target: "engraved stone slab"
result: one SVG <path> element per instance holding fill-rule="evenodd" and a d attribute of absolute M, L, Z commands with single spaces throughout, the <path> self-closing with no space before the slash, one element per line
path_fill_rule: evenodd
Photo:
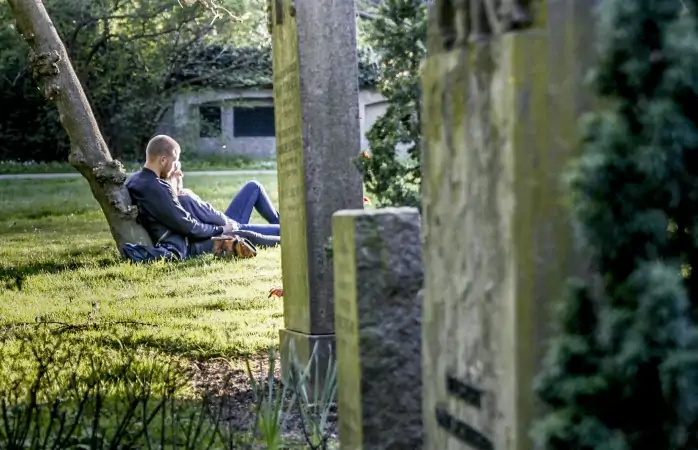
<path fill-rule="evenodd" d="M 450 11 L 460 37 L 466 36 L 462 22 L 464 1 L 437 0 L 431 15 L 428 57 L 423 69 L 423 207 L 425 281 L 423 327 L 423 414 L 426 448 L 444 450 L 531 450 L 530 426 L 539 411 L 532 385 L 545 349 L 551 305 L 562 296 L 568 275 L 584 275 L 585 262 L 575 244 L 565 208 L 562 175 L 577 148 L 577 119 L 589 105 L 589 94 L 582 81 L 594 59 L 587 48 L 593 48 L 593 0 L 560 0 L 537 4 L 531 29 L 492 35 L 477 45 L 441 34 Z"/>
<path fill-rule="evenodd" d="M 281 230 L 285 330 L 281 331 L 282 348 L 292 339 L 298 349 L 311 349 L 311 341 L 322 341 L 323 352 L 329 356 L 334 327 L 333 272 L 325 248 L 332 231 L 332 214 L 340 209 L 361 208 L 363 190 L 361 176 L 352 161 L 360 152 L 360 137 L 355 12 L 354 1 L 315 0 L 311 1 L 273 0 L 272 7 L 273 62 L 275 113 Z"/>
<path fill-rule="evenodd" d="M 336 212 L 333 217 L 333 253 L 335 276 L 335 315 L 338 374 L 339 427 L 341 448 L 347 450 L 417 449 L 422 447 L 421 386 L 421 291 L 423 280 L 421 256 L 421 228 L 419 212 L 414 208 L 387 208 L 371 211 L 355 210 Z"/>

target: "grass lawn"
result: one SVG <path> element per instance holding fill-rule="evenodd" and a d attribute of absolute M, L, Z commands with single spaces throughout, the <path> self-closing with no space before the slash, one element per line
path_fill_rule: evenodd
<path fill-rule="evenodd" d="M 196 360 L 256 354 L 277 343 L 278 330 L 283 324 L 282 300 L 267 298 L 269 288 L 281 284 L 280 253 L 278 249 L 262 250 L 257 258 L 241 261 L 218 261 L 208 257 L 183 262 L 134 265 L 120 260 L 102 213 L 83 179 L 52 179 L 48 180 L 0 180 L 0 295 L 0 330 L 6 333 L 18 329 L 30 330 L 41 327 L 36 322 L 57 322 L 51 327 L 60 328 L 66 323 L 74 327 L 61 335 L 63 341 L 88 344 L 96 355 L 101 353 L 115 359 L 134 355 L 144 363 L 159 356 L 171 359 Z M 185 179 L 185 185 L 222 210 L 247 178 L 224 176 L 190 176 Z M 275 202 L 277 198 L 276 176 L 258 176 L 258 180 L 264 184 Z M 11 338 L 3 347 L 13 346 Z"/>

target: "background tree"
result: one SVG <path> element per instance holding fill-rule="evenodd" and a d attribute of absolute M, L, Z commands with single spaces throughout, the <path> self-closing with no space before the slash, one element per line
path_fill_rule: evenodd
<path fill-rule="evenodd" d="M 599 6 L 601 56 L 594 78 L 594 88 L 603 101 L 604 111 L 591 117 L 584 130 L 583 155 L 572 173 L 573 217 L 586 247 L 592 251 L 602 284 L 598 290 L 579 282 L 561 305 L 557 323 L 560 334 L 553 339 L 535 390 L 550 412 L 535 425 L 534 436 L 543 449 L 698 449 L 698 278 L 693 270 L 698 265 L 698 108 L 698 77 L 698 41 L 697 2 L 668 0 L 603 0 Z"/>
<path fill-rule="evenodd" d="M 387 0 L 380 2 L 365 0 L 364 11 L 375 18 L 362 26 L 367 33 L 367 40 L 375 53 L 379 67 L 378 91 L 388 100 L 387 113 L 379 118 L 367 133 L 370 149 L 370 157 L 361 156 L 356 160 L 362 171 L 367 192 L 375 198 L 379 206 L 396 205 L 419 206 L 419 193 L 421 181 L 420 159 L 421 153 L 421 92 L 419 69 L 426 52 L 427 5 L 423 0 Z M 407 151 L 401 157 L 399 149 Z"/>
<path fill-rule="evenodd" d="M 137 2 L 122 0 L 47 0 L 46 7 L 65 45 L 68 54 L 85 91 L 109 148 L 116 158 L 139 159 L 143 148 L 179 87 L 172 83 L 172 74 L 204 45 L 223 42 L 235 45 L 250 45 L 250 39 L 256 39 L 254 18 L 264 13 L 247 9 L 258 7 L 259 0 L 228 0 L 225 5 L 228 12 L 215 17 L 214 12 L 198 4 L 185 8 L 176 0 L 145 0 Z M 0 112 L 0 159 L 66 160 L 69 149 L 68 139 L 61 127 L 55 105 L 46 102 L 29 72 L 26 45 L 15 31 L 9 4 L 2 2 L 0 6 L 0 100 L 5 106 Z M 25 133 L 28 127 L 33 133 Z"/>
<path fill-rule="evenodd" d="M 148 234 L 136 221 L 137 209 L 131 205 L 130 197 L 124 185 L 126 176 L 122 166 L 118 161 L 113 160 L 98 128 L 91 108 L 69 59 L 65 48 L 43 5 L 41 0 L 7 0 L 16 20 L 16 28 L 29 45 L 29 69 L 41 84 L 41 90 L 46 99 L 56 103 L 62 125 L 69 137 L 71 148 L 68 160 L 86 179 L 108 222 L 110 229 L 119 249 L 126 243 L 151 243 Z"/>

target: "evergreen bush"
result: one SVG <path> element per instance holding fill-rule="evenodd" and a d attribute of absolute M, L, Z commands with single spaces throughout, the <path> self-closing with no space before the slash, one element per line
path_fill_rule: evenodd
<path fill-rule="evenodd" d="M 657 0 L 602 0 L 599 6 L 600 59 L 593 75 L 593 86 L 604 107 L 585 121 L 581 156 L 569 178 L 573 201 L 573 221 L 586 248 L 591 252 L 599 278 L 597 287 L 577 280 L 560 307 L 557 318 L 558 334 L 553 340 L 534 388 L 549 412 L 534 425 L 533 435 L 538 444 L 545 449 L 698 449 L 698 344 L 695 322 L 698 311 L 698 279 L 691 269 L 698 264 L 698 24 L 695 16 L 697 1 Z"/>
<path fill-rule="evenodd" d="M 370 152 L 365 152 L 357 158 L 357 164 L 362 171 L 367 193 L 376 200 L 378 206 L 400 205 L 405 206 L 420 206 L 419 193 L 421 181 L 420 159 L 421 153 L 421 92 L 419 69 L 426 52 L 427 5 L 423 0 L 387 0 L 378 7 L 376 18 L 368 29 L 368 39 L 379 60 L 378 90 L 388 101 L 387 112 L 375 122 L 367 134 Z M 406 154 L 401 157 L 399 149 L 406 149 Z"/>

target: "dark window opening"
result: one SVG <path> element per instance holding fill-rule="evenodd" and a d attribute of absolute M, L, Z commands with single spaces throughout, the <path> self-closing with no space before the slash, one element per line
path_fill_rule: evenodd
<path fill-rule="evenodd" d="M 233 109 L 234 131 L 234 137 L 275 137 L 274 109 L 273 107 L 237 107 Z"/>
<path fill-rule="evenodd" d="M 216 138 L 221 136 L 222 132 L 221 109 L 219 106 L 199 106 L 200 120 L 200 137 L 207 138 Z"/>

